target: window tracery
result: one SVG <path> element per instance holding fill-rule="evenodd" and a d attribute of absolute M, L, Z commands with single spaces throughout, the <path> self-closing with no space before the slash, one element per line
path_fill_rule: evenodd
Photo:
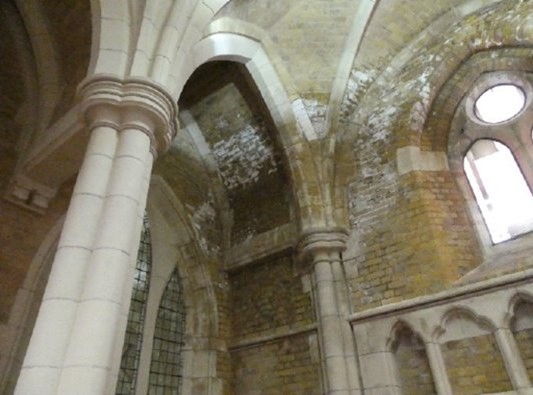
<path fill-rule="evenodd" d="M 455 170 L 459 176 L 459 181 L 468 202 L 475 203 L 469 205 L 472 216 L 482 239 L 486 246 L 502 243 L 533 231 L 533 148 L 532 133 L 533 111 L 531 82 L 533 78 L 530 73 L 506 72 L 493 72 L 482 75 L 473 86 L 456 111 L 452 128 L 458 131 L 451 135 L 449 146 L 450 162 L 462 167 Z"/>

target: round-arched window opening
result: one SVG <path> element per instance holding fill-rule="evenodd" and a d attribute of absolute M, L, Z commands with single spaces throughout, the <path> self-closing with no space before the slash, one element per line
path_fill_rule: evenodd
<path fill-rule="evenodd" d="M 506 121 L 514 117 L 524 108 L 526 100 L 524 91 L 516 85 L 508 84 L 503 84 L 491 87 L 481 94 L 476 101 L 474 106 L 476 116 L 481 120 L 488 123 L 498 123 Z"/>
<path fill-rule="evenodd" d="M 508 147 L 494 140 L 483 139 L 475 141 L 465 156 L 463 162 L 464 170 L 493 242 L 496 244 L 533 230 L 533 196 L 513 155 Z"/>

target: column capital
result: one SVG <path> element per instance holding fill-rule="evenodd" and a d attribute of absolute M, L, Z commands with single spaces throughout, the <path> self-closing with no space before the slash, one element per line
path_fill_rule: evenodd
<path fill-rule="evenodd" d="M 108 125 L 120 129 L 131 127 L 137 128 L 148 134 L 152 142 L 152 150 L 162 153 L 168 148 L 178 129 L 178 109 L 176 101 L 162 86 L 147 78 L 137 77 L 120 78 L 114 75 L 102 74 L 96 74 L 85 79 L 78 87 L 78 95 L 81 100 L 82 111 L 91 128 L 101 125 Z"/>
<path fill-rule="evenodd" d="M 348 233 L 345 229 L 339 228 L 333 228 L 331 229 L 323 229 L 311 230 L 303 233 L 297 247 L 300 259 L 305 259 L 310 256 L 314 256 L 320 253 L 340 253 L 346 249 L 346 242 L 348 237 Z"/>

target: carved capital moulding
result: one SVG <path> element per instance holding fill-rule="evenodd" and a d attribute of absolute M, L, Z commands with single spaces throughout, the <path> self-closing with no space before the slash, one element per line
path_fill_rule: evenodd
<path fill-rule="evenodd" d="M 21 157 L 4 196 L 6 200 L 38 213 L 44 213 L 60 187 L 64 182 L 74 177 L 80 168 L 91 128 L 106 124 L 120 130 L 134 128 L 147 134 L 151 141 L 151 150 L 154 156 L 165 151 L 178 130 L 177 103 L 163 87 L 146 78 L 137 77 L 121 78 L 111 75 L 100 74 L 89 77 L 82 82 L 78 89 L 78 103 L 45 131 L 38 134 L 31 146 Z"/>
<path fill-rule="evenodd" d="M 124 79 L 109 75 L 100 74 L 92 76 L 81 83 L 78 90 L 82 105 L 82 109 L 90 128 L 96 127 L 100 124 L 110 124 L 119 129 L 134 128 L 138 129 L 149 135 L 154 152 L 163 153 L 169 146 L 171 141 L 177 132 L 178 126 L 177 116 L 178 112 L 177 103 L 169 93 L 161 86 L 148 79 L 139 77 L 131 77 Z"/>
<path fill-rule="evenodd" d="M 348 232 L 344 229 L 338 228 L 332 229 L 323 229 L 315 230 L 304 233 L 297 247 L 300 260 L 308 260 L 321 254 L 342 253 L 346 248 L 346 244 L 348 236 Z"/>

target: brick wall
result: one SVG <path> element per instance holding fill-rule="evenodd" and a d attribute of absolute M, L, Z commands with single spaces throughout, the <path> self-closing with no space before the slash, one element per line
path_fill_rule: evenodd
<path fill-rule="evenodd" d="M 318 352 L 317 347 L 316 335 L 302 334 L 253 347 L 241 349 L 233 352 L 234 370 L 234 393 L 250 395 L 258 394 L 267 395 L 291 394 L 312 395 L 321 393 L 319 380 L 320 376 L 319 366 L 316 356 Z"/>
<path fill-rule="evenodd" d="M 229 274 L 232 341 L 235 344 L 251 342 L 246 345 L 235 348 L 231 351 L 233 366 L 234 392 L 235 394 L 320 394 L 317 336 L 315 331 L 305 329 L 308 325 L 313 324 L 314 318 L 311 297 L 308 289 L 304 288 L 301 277 L 295 269 L 291 254 L 283 255 L 269 258 L 262 262 L 247 266 Z M 289 335 L 289 331 L 297 331 L 297 334 Z M 269 338 L 274 335 L 274 340 L 260 340 Z"/>
<path fill-rule="evenodd" d="M 505 366 L 495 339 L 492 334 L 483 335 L 455 341 L 450 341 L 441 345 L 442 350 L 449 377 L 454 395 L 471 395 L 483 393 L 492 393 L 503 392 L 512 390 L 512 386 L 506 371 Z"/>
<path fill-rule="evenodd" d="M 521 357 L 523 361 L 530 379 L 533 383 L 533 329 L 520 330 L 522 331 L 515 332 L 515 337 Z"/>
<path fill-rule="evenodd" d="M 357 268 L 351 279 L 352 304 L 360 310 L 434 292 L 447 288 L 456 280 L 480 263 L 479 249 L 461 196 L 450 173 L 444 172 L 413 172 L 392 181 L 377 178 L 370 183 L 363 181 L 354 188 L 355 201 L 352 206 L 354 218 L 353 223 L 360 236 L 358 243 L 361 247 L 355 255 L 353 264 Z"/>
<path fill-rule="evenodd" d="M 247 74 L 240 74 L 235 65 L 228 69 L 234 74 L 233 81 L 212 93 L 190 107 L 190 112 L 203 134 L 217 168 L 218 172 L 226 191 L 232 214 L 231 240 L 234 245 L 260 233 L 273 229 L 290 221 L 289 200 L 289 192 L 280 153 L 274 138 L 275 132 L 268 117 L 264 112 L 264 104 L 259 99 L 245 100 L 243 92 L 256 89 L 239 81 L 248 78 Z"/>
<path fill-rule="evenodd" d="M 521 300 L 515 305 L 514 314 L 515 312 L 511 325 L 511 329 L 514 335 L 520 354 L 531 381 L 533 382 L 533 303 Z"/>
<path fill-rule="evenodd" d="M 474 223 L 470 220 L 465 200 L 456 183 L 454 176 L 447 171 L 415 171 L 402 175 L 397 172 L 396 153 L 398 148 L 409 146 L 446 153 L 449 121 L 441 117 L 441 111 L 449 111 L 452 106 L 431 107 L 432 100 L 447 79 L 454 86 L 445 91 L 445 96 L 453 99 L 461 96 L 461 87 L 453 77 L 460 63 L 457 57 L 467 59 L 476 53 L 475 61 L 462 72 L 472 80 L 484 70 L 491 67 L 504 67 L 514 55 L 499 50 L 501 43 L 514 43 L 517 38 L 508 31 L 510 26 L 523 26 L 524 16 L 531 13 L 525 2 L 503 1 L 498 6 L 469 16 L 465 22 L 447 27 L 446 40 L 434 36 L 427 45 L 410 47 L 411 54 L 405 53 L 405 59 L 412 59 L 396 69 L 392 66 L 383 71 L 377 70 L 375 77 L 361 77 L 364 84 L 349 84 L 348 89 L 354 96 L 353 108 L 347 103 L 342 114 L 338 164 L 352 159 L 357 173 L 346 187 L 348 198 L 348 216 L 352 230 L 349 263 L 351 267 L 350 284 L 353 306 L 361 310 L 451 288 L 465 274 L 484 263 Z M 501 27 L 499 40 L 495 36 L 496 30 L 492 26 Z M 483 51 L 489 47 L 496 47 L 500 52 Z M 430 11 L 437 17 L 441 10 Z M 354 69 L 353 73 L 361 73 L 360 69 Z M 475 41 L 476 46 L 467 45 Z"/>
<path fill-rule="evenodd" d="M 204 253 L 215 256 L 220 252 L 222 245 L 222 225 L 220 221 L 220 207 L 217 203 L 216 192 L 213 187 L 212 176 L 207 170 L 194 144 L 186 133 L 182 132 L 176 137 L 167 154 L 161 157 L 155 164 L 154 173 L 163 176 L 172 189 L 180 203 L 184 205 L 190 217 L 191 224 L 197 237 L 197 241 Z"/>
<path fill-rule="evenodd" d="M 314 322 L 310 291 L 304 290 L 301 277 L 294 269 L 291 255 L 283 255 L 242 269 L 229 275 L 232 335 L 235 341 L 247 336 L 257 336 L 270 335 L 275 329 L 292 328 L 297 328 Z"/>
<path fill-rule="evenodd" d="M 406 395 L 428 395 L 437 393 L 434 385 L 431 371 L 425 349 L 425 345 L 419 337 L 406 327 L 397 332 L 396 346 L 394 352 L 397 370 L 401 385 L 402 393 Z"/>

